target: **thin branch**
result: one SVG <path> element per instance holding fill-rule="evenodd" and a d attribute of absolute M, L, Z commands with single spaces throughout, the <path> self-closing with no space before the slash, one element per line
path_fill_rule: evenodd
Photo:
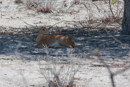
<path fill-rule="evenodd" d="M 96 55 L 101 62 L 102 63 L 106 66 L 107 69 L 110 74 L 111 84 L 112 82 L 112 87 L 115 87 L 114 76 L 108 65 L 106 64 L 100 56 L 98 49 L 97 49 L 94 51 L 95 57 Z"/>
<path fill-rule="evenodd" d="M 113 73 L 113 75 L 116 75 L 121 74 L 121 73 L 126 71 L 130 69 L 130 66 L 129 66 L 125 67 L 125 68 L 121 70 L 116 72 L 117 73 Z"/>
<path fill-rule="evenodd" d="M 110 10 L 115 20 L 115 16 L 112 10 L 111 3 L 110 5 L 110 0 L 109 0 L 109 4 Z"/>
<path fill-rule="evenodd" d="M 44 73 L 42 71 L 40 67 L 40 65 L 43 65 L 39 62 L 41 61 L 38 59 L 39 63 L 39 68 L 41 73 L 44 77 L 47 82 L 49 83 L 49 82 L 46 77 Z"/>

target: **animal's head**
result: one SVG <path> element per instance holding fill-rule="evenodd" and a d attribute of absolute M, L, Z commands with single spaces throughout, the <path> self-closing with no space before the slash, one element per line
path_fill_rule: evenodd
<path fill-rule="evenodd" d="M 49 32 L 47 28 L 45 27 L 39 27 L 38 30 L 38 34 L 47 34 Z"/>

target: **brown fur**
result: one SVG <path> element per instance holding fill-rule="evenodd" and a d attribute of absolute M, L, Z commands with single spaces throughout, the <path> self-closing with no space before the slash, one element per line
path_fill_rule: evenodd
<path fill-rule="evenodd" d="M 49 47 L 50 46 L 56 42 L 65 47 L 72 48 L 76 47 L 75 46 L 75 45 L 74 41 L 69 37 L 64 35 L 42 35 L 45 34 L 49 31 L 44 27 L 41 27 L 40 29 L 39 27 L 38 35 L 36 41 L 37 46 L 44 47 L 45 46 Z M 43 28 L 46 30 L 44 32 L 42 29 Z"/>

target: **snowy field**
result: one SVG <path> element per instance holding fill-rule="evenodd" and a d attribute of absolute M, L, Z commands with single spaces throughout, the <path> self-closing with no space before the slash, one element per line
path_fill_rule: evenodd
<path fill-rule="evenodd" d="M 54 12 L 52 13 L 44 13 L 38 12 L 33 9 L 30 10 L 26 8 L 25 4 L 17 4 L 13 2 L 15 1 L 9 0 L 0 0 L 3 3 L 0 3 L 0 14 L 1 12 L 0 19 L 0 87 L 47 87 L 48 84 L 41 72 L 42 71 L 40 67 L 47 66 L 46 63 L 52 65 L 58 66 L 69 65 L 72 63 L 76 66 L 80 66 L 75 76 L 74 84 L 76 84 L 76 87 L 111 87 L 111 82 L 108 70 L 106 68 L 99 60 L 94 54 L 94 49 L 98 49 L 101 57 L 109 66 L 113 73 L 114 72 L 121 70 L 125 67 L 130 66 L 130 35 L 120 35 L 121 28 L 115 24 L 110 31 L 109 29 L 109 35 L 105 30 L 101 29 L 92 30 L 90 29 L 82 29 L 78 21 L 83 21 L 86 26 L 91 27 L 87 24 L 87 20 L 104 18 L 109 15 L 110 11 L 106 12 L 104 17 L 103 13 L 103 9 L 107 9 L 106 3 L 102 2 L 93 2 L 100 6 L 102 10 L 101 9 L 100 15 L 95 5 L 89 2 L 86 2 L 89 4 L 87 8 L 82 5 L 75 5 L 70 8 L 71 3 L 66 2 L 67 7 L 60 10 L 58 9 L 61 7 L 53 8 Z M 69 36 L 75 41 L 75 49 L 63 48 L 39 48 L 35 47 L 36 43 L 35 42 L 37 35 L 37 29 L 31 26 L 44 26 L 48 27 L 53 25 L 59 23 L 51 29 L 50 33 L 56 34 L 63 33 L 68 31 L 72 32 L 67 34 Z M 130 87 L 130 70 L 128 70 L 114 77 L 116 87 Z M 55 6 L 63 1 L 62 0 L 56 3 Z M 123 9 L 120 4 L 119 9 Z M 73 10 L 73 14 L 69 13 Z M 122 17 L 122 13 L 118 16 Z M 64 12 L 57 12 L 58 10 Z M 42 64 L 38 63 L 42 62 Z M 117 8 L 113 9 L 116 10 Z M 91 13 L 96 12 L 93 14 Z M 56 60 L 61 60 L 59 61 Z M 72 4 L 72 0 L 71 1 Z"/>

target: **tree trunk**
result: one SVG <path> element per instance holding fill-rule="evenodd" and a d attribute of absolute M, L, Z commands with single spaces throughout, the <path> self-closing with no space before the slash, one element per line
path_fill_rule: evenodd
<path fill-rule="evenodd" d="M 124 0 L 124 12 L 122 24 L 122 33 L 125 34 L 130 35 L 130 0 Z"/>

